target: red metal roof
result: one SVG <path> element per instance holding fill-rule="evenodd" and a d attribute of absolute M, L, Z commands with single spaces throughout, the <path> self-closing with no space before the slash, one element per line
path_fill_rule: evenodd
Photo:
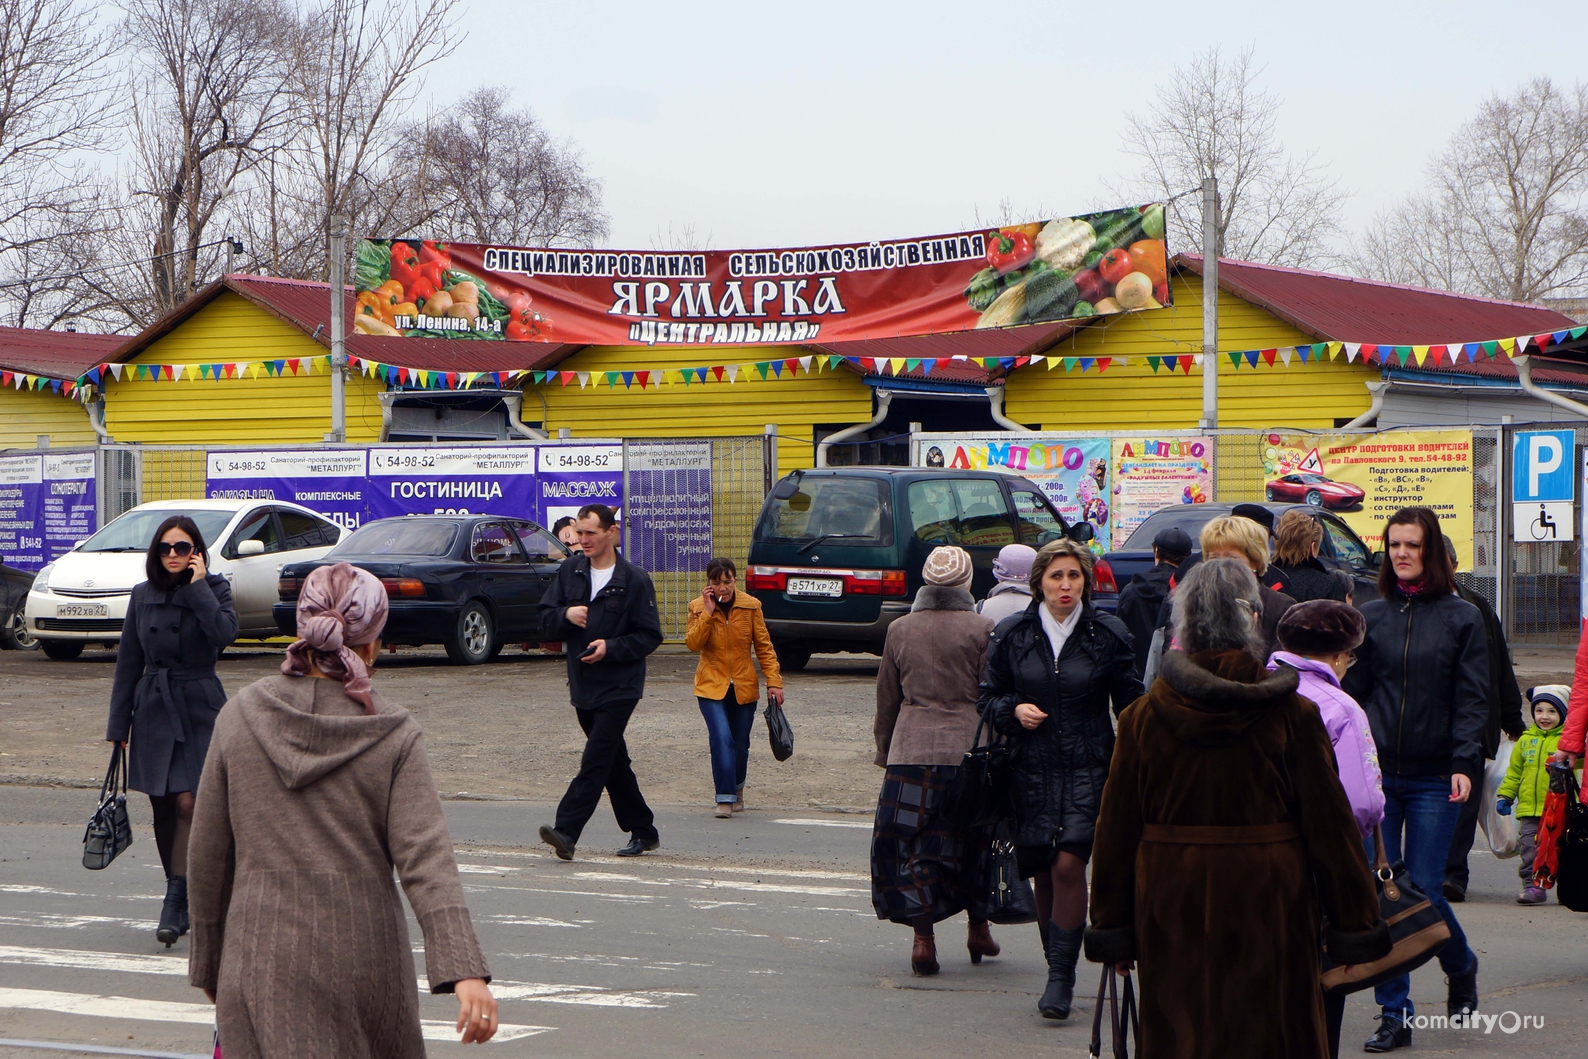
<path fill-rule="evenodd" d="M 117 348 L 126 342 L 126 336 L 15 328 L 0 328 L 0 368 L 53 378 L 69 380 L 76 379 L 93 367 L 110 359 Z"/>
<path fill-rule="evenodd" d="M 354 289 L 347 287 L 344 313 L 348 326 L 346 344 L 349 355 L 395 365 L 440 371 L 487 371 L 531 369 L 552 365 L 581 346 L 570 344 L 390 337 L 354 333 L 350 327 L 356 310 Z M 118 339 L 123 344 L 110 359 L 128 361 L 174 329 L 223 290 L 230 290 L 299 329 L 329 349 L 330 300 L 328 283 L 234 274 L 208 285 L 172 312 L 132 339 Z"/>
<path fill-rule="evenodd" d="M 1576 326 L 1570 318 L 1548 308 L 1331 274 L 1219 258 L 1218 279 L 1220 288 L 1264 309 L 1316 339 L 1400 345 L 1425 345 L 1497 339 L 1553 331 Z M 1201 255 L 1176 255 L 1173 264 L 1202 275 Z"/>
<path fill-rule="evenodd" d="M 1445 363 L 1436 368 L 1430 361 L 1418 369 L 1408 365 L 1404 371 L 1417 373 L 1436 372 L 1443 376 L 1470 376 L 1516 383 L 1519 377 L 1515 366 L 1504 354 L 1491 359 L 1482 355 L 1470 363 L 1463 361 L 1456 365 Z M 1531 355 L 1531 376 L 1535 382 L 1570 386 L 1580 389 L 1588 389 L 1588 371 L 1582 363 L 1557 359 L 1546 359 L 1537 355 Z M 1391 367 L 1392 378 L 1402 370 Z M 1451 379 L 1451 385 L 1459 385 L 1459 379 Z"/>

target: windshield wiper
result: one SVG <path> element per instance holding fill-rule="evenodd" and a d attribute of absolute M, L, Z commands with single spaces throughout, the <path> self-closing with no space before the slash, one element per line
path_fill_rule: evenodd
<path fill-rule="evenodd" d="M 145 551 L 145 548 L 134 546 L 115 546 L 117 547 L 100 548 L 92 549 L 93 552 L 100 553 L 134 552 Z M 90 549 L 84 549 L 86 552 Z"/>
<path fill-rule="evenodd" d="M 803 554 L 826 540 L 850 538 L 870 539 L 871 535 L 867 534 L 843 533 L 827 533 L 814 538 L 799 548 L 796 554 Z"/>

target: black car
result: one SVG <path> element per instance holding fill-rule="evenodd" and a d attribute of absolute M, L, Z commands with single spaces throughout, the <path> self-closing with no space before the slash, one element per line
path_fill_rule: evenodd
<path fill-rule="evenodd" d="M 1118 594 L 1132 578 L 1151 569 L 1153 562 L 1152 543 L 1158 533 L 1170 528 L 1180 528 L 1192 539 L 1194 556 L 1200 554 L 1199 540 L 1202 529 L 1213 519 L 1231 514 L 1235 503 L 1172 504 L 1153 513 L 1127 539 L 1123 548 L 1107 553 L 1104 557 L 1111 567 L 1117 590 L 1111 593 L 1099 592 L 1095 604 L 1111 612 L 1117 605 Z M 1300 509 L 1319 520 L 1324 530 L 1319 555 L 1320 562 L 1328 568 L 1343 570 L 1352 576 L 1355 586 L 1352 599 L 1359 606 L 1379 596 L 1376 583 L 1378 561 L 1347 523 L 1332 512 L 1304 504 L 1269 502 L 1260 504 L 1273 513 L 1276 521 L 1287 511 Z"/>
<path fill-rule="evenodd" d="M 24 616 L 26 598 L 35 578 L 35 573 L 0 563 L 0 650 L 34 650 L 40 645 L 27 628 Z"/>
<path fill-rule="evenodd" d="M 274 620 L 285 635 L 296 636 L 296 603 L 303 580 L 314 568 L 346 561 L 381 579 L 389 598 L 389 617 L 381 640 L 387 644 L 414 646 L 442 644 L 453 662 L 472 666 L 489 660 L 506 644 L 539 641 L 539 600 L 561 563 L 570 551 L 541 526 L 526 520 L 484 515 L 390 517 L 363 525 L 320 559 L 284 566 L 279 579 L 280 602 L 273 607 Z"/>

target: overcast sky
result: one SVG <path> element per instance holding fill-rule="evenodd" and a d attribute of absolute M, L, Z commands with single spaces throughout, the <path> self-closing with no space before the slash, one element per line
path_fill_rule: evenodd
<path fill-rule="evenodd" d="M 1484 98 L 1545 74 L 1565 84 L 1587 74 L 1588 2 L 1517 3 L 1330 0 L 1326 3 L 972 2 L 627 3 L 467 0 L 467 43 L 431 73 L 426 92 L 438 109 L 479 83 L 503 84 L 555 134 L 578 143 L 590 171 L 604 180 L 613 248 L 648 248 L 691 228 L 712 247 L 787 246 L 929 234 L 969 227 L 1006 197 L 1019 206 L 1080 213 L 1107 200 L 1105 181 L 1127 175 L 1133 161 L 1119 149 L 1124 116 L 1153 107 L 1155 86 L 1199 51 L 1216 44 L 1231 52 L 1254 45 L 1264 85 L 1281 96 L 1280 139 L 1291 151 L 1315 151 L 1350 192 L 1345 220 L 1354 229 L 1419 185 L 1428 161 Z"/>

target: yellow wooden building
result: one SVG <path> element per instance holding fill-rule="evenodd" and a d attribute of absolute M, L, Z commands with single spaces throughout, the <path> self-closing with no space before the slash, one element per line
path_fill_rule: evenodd
<path fill-rule="evenodd" d="M 76 399 L 68 391 L 68 384 L 108 357 L 126 340 L 122 337 L 36 329 L 0 328 L 0 450 L 36 450 L 43 445 L 53 449 L 93 446 L 99 438 L 94 426 L 99 407 Z"/>
<path fill-rule="evenodd" d="M 1202 414 L 1202 369 L 1153 368 L 1148 359 L 1202 352 L 1202 280 L 1200 259 L 1181 255 L 1171 264 L 1172 306 L 1064 324 L 870 341 L 765 347 L 586 346 L 349 336 L 349 354 L 369 361 L 435 372 L 550 371 L 542 382 L 523 375 L 523 394 L 494 428 L 470 431 L 456 426 L 470 395 L 424 390 L 393 395 L 387 381 L 356 370 L 347 383 L 348 441 L 525 437 L 517 428 L 600 438 L 757 435 L 776 425 L 780 471 L 812 466 L 822 440 L 844 430 L 857 446 L 894 443 L 916 422 L 928 430 L 1023 428 L 1065 431 L 1195 429 Z M 325 284 L 231 275 L 206 288 L 164 319 L 106 356 L 120 368 L 102 380 L 105 430 L 118 442 L 236 445 L 313 444 L 330 431 L 330 379 L 327 371 L 329 292 Z M 1541 330 L 1536 308 L 1290 269 L 1223 261 L 1219 273 L 1220 426 L 1328 429 L 1350 422 L 1370 409 L 1369 389 L 1385 369 L 1348 357 L 1232 364 L 1226 354 L 1328 342 L 1435 343 Z M 680 369 L 777 361 L 778 374 L 740 366 L 736 377 L 682 383 Z M 79 406 L 62 398 L 21 395 L 45 408 L 51 399 L 89 425 Z M 149 365 L 183 365 L 183 378 L 150 378 Z M 881 368 L 901 361 L 934 360 L 935 370 Z M 1092 370 L 1064 370 L 1057 358 L 1092 359 Z M 991 369 L 957 358 L 1003 358 L 1011 367 Z M 394 404 L 420 407 L 422 422 L 394 415 Z M 874 447 L 832 461 L 877 459 Z M 607 372 L 649 373 L 610 384 Z M 1047 362 L 1014 367 L 1032 355 Z"/>

